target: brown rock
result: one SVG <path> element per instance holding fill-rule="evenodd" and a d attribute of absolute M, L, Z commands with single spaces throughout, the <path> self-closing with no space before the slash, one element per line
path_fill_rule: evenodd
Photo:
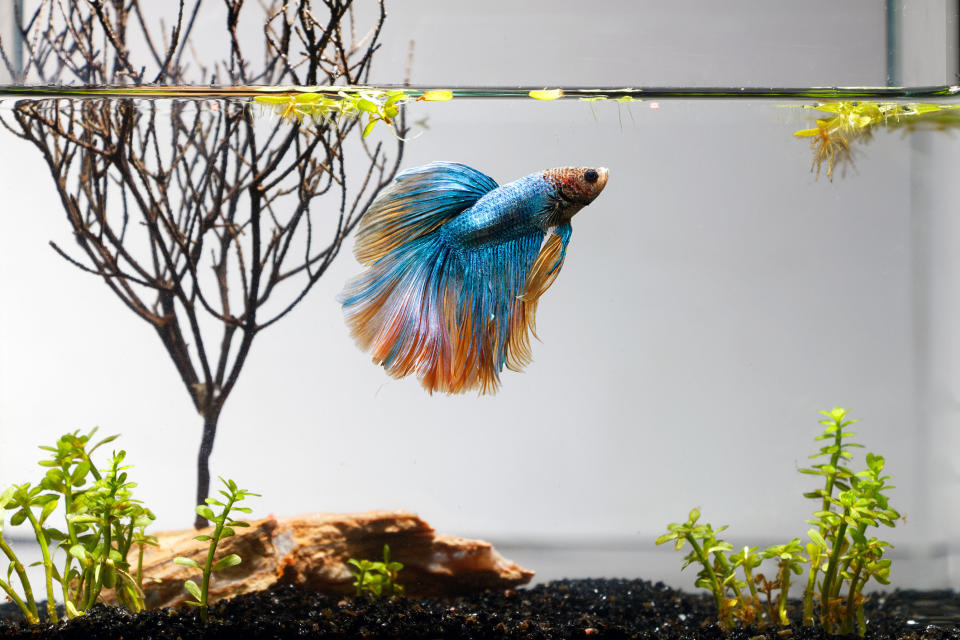
<path fill-rule="evenodd" d="M 381 560 L 383 544 L 390 544 L 391 558 L 404 564 L 398 580 L 409 596 L 458 594 L 488 588 L 507 589 L 528 583 L 534 573 L 504 558 L 487 542 L 440 535 L 416 515 L 405 511 L 373 511 L 353 514 L 314 514 L 290 518 L 253 521 L 248 529 L 237 528 L 235 536 L 222 541 L 217 550 L 217 558 L 235 552 L 243 558 L 242 564 L 213 574 L 210 589 L 209 602 L 248 592 L 265 589 L 276 583 L 300 585 L 330 594 L 353 594 L 353 577 L 346 563 L 349 558 Z M 144 556 L 144 590 L 148 607 L 178 606 L 188 599 L 182 585 L 187 578 L 200 584 L 201 579 L 196 569 L 175 564 L 172 558 L 182 556 L 194 559 L 202 566 L 206 558 L 208 543 L 193 540 L 194 536 L 213 531 L 209 529 L 162 532 L 157 535 L 159 547 L 147 547 Z M 135 564 L 134 553 L 129 558 Z"/>

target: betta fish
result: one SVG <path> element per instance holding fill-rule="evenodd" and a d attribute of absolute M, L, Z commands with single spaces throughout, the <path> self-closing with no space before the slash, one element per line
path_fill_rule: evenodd
<path fill-rule="evenodd" d="M 531 359 L 529 334 L 535 335 L 535 315 L 538 299 L 553 283 L 561 269 L 572 233 L 571 218 L 600 194 L 609 179 L 607 168 L 559 168 L 533 173 L 503 186 L 470 166 L 447 162 L 435 162 L 399 173 L 362 216 L 356 238 L 355 257 L 368 268 L 349 282 L 340 297 L 347 323 L 357 343 L 394 378 L 415 373 L 426 390 L 457 393 L 479 388 L 480 393 L 495 393 L 503 367 L 519 372 Z"/>

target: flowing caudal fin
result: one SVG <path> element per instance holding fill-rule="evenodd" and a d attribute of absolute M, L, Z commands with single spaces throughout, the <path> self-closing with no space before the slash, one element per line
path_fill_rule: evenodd
<path fill-rule="evenodd" d="M 448 162 L 435 162 L 403 171 L 380 195 L 363 215 L 356 237 L 355 255 L 362 264 L 368 265 L 411 242 L 429 234 L 454 217 L 471 206 L 484 195 L 498 186 L 493 179 L 466 165 Z"/>
<path fill-rule="evenodd" d="M 535 232 L 501 243 L 472 251 L 452 250 L 440 233 L 423 237 L 383 257 L 350 283 L 341 298 L 348 324 L 360 347 L 371 352 L 373 361 L 382 365 L 390 375 L 400 378 L 414 373 L 429 392 L 458 393 L 476 389 L 485 394 L 497 391 L 501 369 L 519 370 L 531 361 L 529 336 L 534 327 L 534 316 L 538 298 L 551 285 L 562 262 L 562 236 L 552 235 L 545 245 L 542 233 Z"/>

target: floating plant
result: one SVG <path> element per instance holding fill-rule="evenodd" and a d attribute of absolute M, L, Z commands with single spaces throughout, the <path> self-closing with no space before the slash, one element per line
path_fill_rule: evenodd
<path fill-rule="evenodd" d="M 910 132 L 921 126 L 930 127 L 940 130 L 960 127 L 960 116 L 954 111 L 959 105 L 941 105 L 925 103 L 912 103 L 906 104 L 890 102 L 885 103 L 864 101 L 832 101 L 802 107 L 825 112 L 833 115 L 816 120 L 816 127 L 801 130 L 794 133 L 796 137 L 811 138 L 810 148 L 814 151 L 811 169 L 818 178 L 824 165 L 826 177 L 832 181 L 835 169 L 853 164 L 853 150 L 851 144 L 856 141 L 868 141 L 877 125 L 892 128 L 901 127 Z"/>
<path fill-rule="evenodd" d="M 563 91 L 559 89 L 546 89 L 542 90 L 532 90 L 528 92 L 529 97 L 539 100 L 548 101 L 559 99 L 563 96 Z"/>
<path fill-rule="evenodd" d="M 269 107 L 282 118 L 299 122 L 311 120 L 318 124 L 327 124 L 336 123 L 345 118 L 359 118 L 366 116 L 367 120 L 361 135 L 365 138 L 371 133 L 378 122 L 382 122 L 392 129 L 395 119 L 399 114 L 399 103 L 410 98 L 401 90 L 386 91 L 375 89 L 365 89 L 357 91 L 337 91 L 335 97 L 316 92 L 294 93 L 263 96 L 255 96 L 254 103 Z"/>
<path fill-rule="evenodd" d="M 253 97 L 253 103 L 269 108 L 283 119 L 299 122 L 312 121 L 317 124 L 335 124 L 344 119 L 358 119 L 367 117 L 362 136 L 366 138 L 374 129 L 378 122 L 382 122 L 395 133 L 394 126 L 402 104 L 409 101 L 448 101 L 453 99 L 453 91 L 441 89 L 417 91 L 390 90 L 366 87 L 323 87 L 319 92 L 287 92 Z"/>

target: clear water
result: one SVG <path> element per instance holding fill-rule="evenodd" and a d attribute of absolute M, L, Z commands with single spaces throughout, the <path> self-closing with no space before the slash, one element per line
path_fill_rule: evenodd
<path fill-rule="evenodd" d="M 960 377 L 960 229 L 954 184 L 960 149 L 952 110 L 909 126 L 891 116 L 851 142 L 828 179 L 826 162 L 817 173 L 812 138 L 794 136 L 831 114 L 807 108 L 828 100 L 956 105 L 956 76 L 922 47 L 906 56 L 884 39 L 882 17 L 871 1 L 837 8 L 827 0 L 770 12 L 753 6 L 684 12 L 687 2 L 615 3 L 581 23 L 582 2 L 486 13 L 475 7 L 441 10 L 420 0 L 391 15 L 370 85 L 421 92 L 449 88 L 450 101 L 409 101 L 400 169 L 443 159 L 467 163 L 504 183 L 532 172 L 564 165 L 607 166 L 612 176 L 602 196 L 577 215 L 564 271 L 540 303 L 533 363 L 522 373 L 505 372 L 496 396 L 428 396 L 413 379 L 392 380 L 353 345 L 335 297 L 359 270 L 350 238 L 299 306 L 258 335 L 221 416 L 211 470 L 262 494 L 252 516 L 402 508 L 417 512 L 441 533 L 489 539 L 507 557 L 537 572 L 536 582 L 563 577 L 639 577 L 693 589 L 694 571 L 680 572 L 681 555 L 652 541 L 696 505 L 733 545 L 765 546 L 804 536 L 814 504 L 802 496 L 816 481 L 796 472 L 817 448 L 819 410 L 842 404 L 858 419 L 857 440 L 884 457 L 896 488 L 890 499 L 906 520 L 878 534 L 893 543 L 893 587 L 936 588 L 960 586 L 960 441 L 957 381 Z M 39 478 L 37 446 L 75 429 L 121 434 L 139 496 L 157 514 L 156 530 L 191 526 L 201 420 L 155 331 L 128 309 L 99 277 L 80 271 L 49 245 L 83 262 L 47 159 L 34 144 L 17 136 L 16 102 L 60 99 L 63 109 L 128 100 L 138 128 L 156 115 L 160 155 L 172 154 L 170 116 L 178 113 L 205 127 L 244 109 L 253 114 L 261 160 L 293 126 L 250 99 L 276 90 L 253 87 L 154 87 L 131 98 L 129 90 L 0 86 L 0 155 L 0 207 L 9 218 L 0 248 L 0 486 Z M 366 202 L 363 178 L 373 151 L 396 160 L 399 141 L 381 122 L 364 141 L 356 127 L 344 142 L 349 206 Z M 150 262 L 137 206 L 125 210 L 114 182 L 105 211 L 121 219 L 140 259 Z M 336 229 L 341 203 L 335 189 L 311 206 L 318 238 Z M 40 558 L 23 527 L 4 530 L 27 562 Z M 917 21 L 912 43 L 932 43 L 941 23 Z M 747 14 L 761 26 L 744 41 L 728 27 Z M 287 280 L 269 310 L 280 314 L 298 290 Z M 207 316 L 198 329 L 216 346 L 222 327 Z M 297 195 L 293 191 L 276 202 L 275 216 L 291 215 Z M 80 201 L 78 164 L 64 182 Z M 558 100 L 532 99 L 530 93 L 561 87 Z M 179 201 L 183 182 L 153 193 Z M 581 25 L 574 39 L 554 38 L 571 24 Z M 416 40 L 415 63 L 408 61 L 409 40 Z"/>
<path fill-rule="evenodd" d="M 403 168 L 445 158 L 476 166 L 502 183 L 554 165 L 605 165 L 612 173 L 602 197 L 575 217 L 573 242 L 562 275 L 541 302 L 533 362 L 523 374 L 504 372 L 501 391 L 494 397 L 430 397 L 412 380 L 391 380 L 351 343 L 334 297 L 359 267 L 346 247 L 297 310 L 258 336 L 235 392 L 226 403 L 213 457 L 214 475 L 232 475 L 263 494 L 258 515 L 403 507 L 418 512 L 443 533 L 490 538 L 506 556 L 537 571 L 537 581 L 569 576 L 636 576 L 691 587 L 692 572 L 679 573 L 680 555 L 652 543 L 665 526 L 698 505 L 710 523 L 730 525 L 730 542 L 763 546 L 804 534 L 812 504 L 800 496 L 812 480 L 795 472 L 816 445 L 818 410 L 841 404 L 863 419 L 857 439 L 886 457 L 895 481 L 894 503 L 908 518 L 890 533 L 895 586 L 935 587 L 955 585 L 956 498 L 952 387 L 952 314 L 956 312 L 952 167 L 960 150 L 950 126 L 884 127 L 852 142 L 852 162 L 838 164 L 832 180 L 812 172 L 809 139 L 792 135 L 830 114 L 805 108 L 815 101 L 747 98 L 601 101 L 458 97 L 448 102 L 408 102 Z M 44 160 L 33 146 L 4 131 L 3 186 L 8 210 L 18 212 L 17 232 L 3 237 L 4 336 L 0 383 L 0 478 L 5 483 L 35 476 L 34 447 L 68 430 L 99 425 L 104 433 L 120 432 L 144 500 L 158 514 L 158 529 L 189 525 L 200 422 L 154 333 L 122 306 L 98 278 L 79 271 L 47 246 L 48 240 L 80 259 Z M 140 114 L 188 112 L 207 121 L 250 104 L 246 99 L 167 99 L 137 100 Z M 292 126 L 257 108 L 258 129 Z M 390 147 L 397 141 L 383 125 L 366 141 Z M 8 97 L 0 113 L 9 123 L 17 100 Z M 347 143 L 360 147 L 359 130 Z"/>

